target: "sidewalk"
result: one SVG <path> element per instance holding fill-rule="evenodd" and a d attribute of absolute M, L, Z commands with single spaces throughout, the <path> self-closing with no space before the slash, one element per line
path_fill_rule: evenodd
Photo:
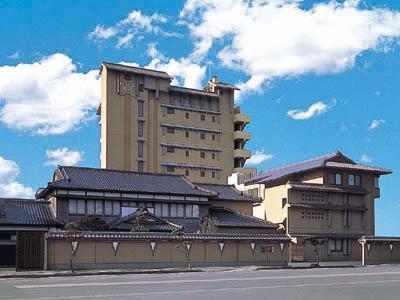
<path fill-rule="evenodd" d="M 77 270 L 73 272 L 69 271 L 56 271 L 52 270 L 46 271 L 15 271 L 15 269 L 0 269 L 0 279 L 5 278 L 33 278 L 56 277 L 81 276 L 106 275 L 137 274 L 162 274 L 179 273 L 202 272 L 224 272 L 265 270 L 280 269 L 306 269 L 311 268 L 311 262 L 302 263 L 290 263 L 287 267 L 273 266 L 240 266 L 218 267 L 195 267 L 191 270 L 184 268 L 172 268 L 150 269 L 118 269 L 96 270 Z M 360 262 L 321 262 L 320 267 L 323 268 L 347 268 L 360 266 Z"/>

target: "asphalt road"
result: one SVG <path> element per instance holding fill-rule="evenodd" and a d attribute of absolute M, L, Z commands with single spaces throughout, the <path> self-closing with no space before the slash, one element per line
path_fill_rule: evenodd
<path fill-rule="evenodd" d="M 371 300 L 400 299 L 400 266 L 373 266 L 364 268 L 317 269 L 293 270 L 266 270 L 258 271 L 242 269 L 233 271 L 150 275 L 117 275 L 24 279 L 0 279 L 0 299 L 114 299 L 161 299 L 166 300 L 175 299 L 227 299 L 231 300 L 270 299 L 279 300 L 296 299 L 319 300 L 356 299 Z"/>

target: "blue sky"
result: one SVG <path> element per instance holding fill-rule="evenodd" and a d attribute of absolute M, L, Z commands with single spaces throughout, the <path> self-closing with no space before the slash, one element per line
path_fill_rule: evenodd
<path fill-rule="evenodd" d="M 248 129 L 253 135 L 247 147 L 257 154 L 253 159 L 254 165 L 260 170 L 339 150 L 357 161 L 392 169 L 394 173 L 381 179 L 382 194 L 376 205 L 376 234 L 400 235 L 400 203 L 396 184 L 400 179 L 399 159 L 400 155 L 400 123 L 398 118 L 400 87 L 400 1 L 375 0 L 335 2 L 321 1 L 271 1 L 243 3 L 232 1 L 187 0 L 180 1 L 0 1 L 0 160 L 0 196 L 26 196 L 50 180 L 56 164 L 60 163 L 99 167 L 99 129 L 95 115 L 99 92 L 97 70 L 101 61 L 124 62 L 166 70 L 177 79 L 177 83 L 199 88 L 213 74 L 241 86 L 240 105 L 254 119 Z"/>

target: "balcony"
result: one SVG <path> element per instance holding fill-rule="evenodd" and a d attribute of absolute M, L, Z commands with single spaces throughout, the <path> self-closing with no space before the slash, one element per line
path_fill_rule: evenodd
<path fill-rule="evenodd" d="M 234 123 L 240 123 L 249 124 L 251 121 L 251 117 L 248 115 L 243 114 L 239 113 L 235 113 L 234 116 Z"/>
<path fill-rule="evenodd" d="M 246 141 L 250 140 L 251 136 L 252 135 L 248 132 L 242 131 L 234 131 L 234 140 L 242 140 Z"/>
<path fill-rule="evenodd" d="M 244 149 L 235 149 L 234 152 L 234 158 L 241 158 L 246 159 L 250 158 L 251 154 L 252 153 L 248 150 Z"/>

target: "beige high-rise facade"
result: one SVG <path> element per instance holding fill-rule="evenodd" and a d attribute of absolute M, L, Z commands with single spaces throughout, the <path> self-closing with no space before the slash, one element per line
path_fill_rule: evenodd
<path fill-rule="evenodd" d="M 234 93 L 237 88 L 233 85 L 221 82 L 215 76 L 208 82 L 203 90 L 192 89 L 171 85 L 172 78 L 164 72 L 105 62 L 101 64 L 101 103 L 99 109 L 101 132 L 101 168 L 147 172 L 184 174 L 190 181 L 202 183 L 226 183 L 228 176 L 234 172 L 245 174 L 255 174 L 255 169 L 244 168 L 245 161 L 251 156 L 250 151 L 244 148 L 251 134 L 243 130 L 250 121 L 250 116 L 241 113 L 239 108 L 234 106 Z"/>

